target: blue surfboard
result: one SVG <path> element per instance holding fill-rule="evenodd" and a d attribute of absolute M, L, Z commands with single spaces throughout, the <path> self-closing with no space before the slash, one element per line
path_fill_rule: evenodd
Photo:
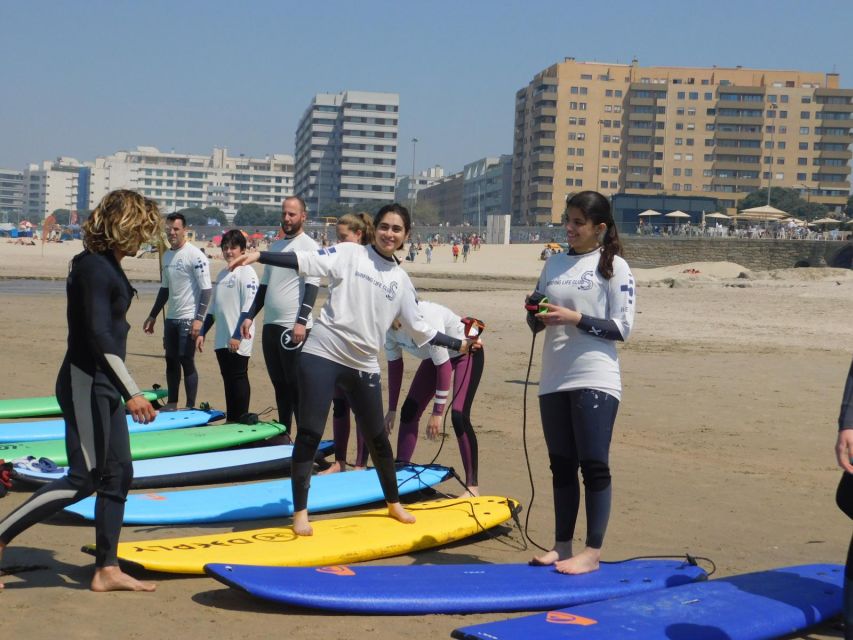
<path fill-rule="evenodd" d="M 207 564 L 204 571 L 219 581 L 257 597 L 286 604 L 347 613 L 384 614 L 480 613 L 485 612 L 542 610 L 601 600 L 684 584 L 705 578 L 706 574 L 700 567 L 682 561 L 664 560 L 636 560 L 605 565 L 597 572 L 580 576 L 566 576 L 549 567 L 531 566 L 524 564 L 484 564 L 332 567 L 312 568 Z"/>
<path fill-rule="evenodd" d="M 452 637 L 461 640 L 550 640 L 580 638 L 584 639 L 701 640 L 758 640 L 775 638 L 800 631 L 839 614 L 842 608 L 843 566 L 819 564 L 788 567 L 712 580 L 649 593 L 568 608 L 537 615 L 465 627 L 452 631 Z"/>
<path fill-rule="evenodd" d="M 293 512 L 292 482 L 288 479 L 200 489 L 128 495 L 124 515 L 124 524 L 177 524 L 240 521 L 291 516 Z M 312 512 L 328 511 L 366 504 L 384 499 L 377 472 L 371 469 L 312 477 L 308 508 Z M 407 494 L 433 486 L 449 477 L 449 469 L 438 466 L 423 467 L 408 465 L 397 470 L 397 483 L 401 494 Z M 90 520 L 94 517 L 95 498 L 91 496 L 65 509 Z"/>
<path fill-rule="evenodd" d="M 130 433 L 138 433 L 148 431 L 157 431 L 205 425 L 210 422 L 223 419 L 226 414 L 216 410 L 205 410 L 185 409 L 172 411 L 160 411 L 154 420 L 147 424 L 141 424 L 134 422 L 131 416 L 127 415 L 127 421 Z M 0 423 L 0 443 L 26 442 L 59 439 L 65 438 L 65 423 L 63 419 L 54 419 L 50 420 Z"/>
<path fill-rule="evenodd" d="M 293 445 L 276 445 L 192 454 L 133 461 L 134 478 L 131 485 L 131 489 L 147 489 L 165 487 L 175 487 L 196 484 L 243 481 L 265 473 L 283 473 L 289 471 L 292 459 Z M 39 462 L 26 463 L 22 461 L 13 465 L 13 475 L 16 479 L 34 484 L 45 484 L 63 476 L 68 472 L 68 467 L 58 467 L 56 471 L 46 471 L 39 468 Z M 334 449 L 334 441 L 321 441 L 317 455 L 328 456 Z"/>

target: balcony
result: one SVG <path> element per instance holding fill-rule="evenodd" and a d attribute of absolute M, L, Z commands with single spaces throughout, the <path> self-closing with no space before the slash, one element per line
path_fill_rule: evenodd
<path fill-rule="evenodd" d="M 644 113 L 630 112 L 628 116 L 630 121 L 654 121 L 656 118 L 656 114 L 652 113 Z"/>
<path fill-rule="evenodd" d="M 532 118 L 537 118 L 542 116 L 557 117 L 557 108 L 554 106 L 546 106 L 544 107 L 537 107 L 533 109 L 532 114 Z"/>
<path fill-rule="evenodd" d="M 539 152 L 531 153 L 529 159 L 531 163 L 544 162 L 553 163 L 555 159 L 554 153 L 552 152 L 547 153 L 540 151 Z"/>
<path fill-rule="evenodd" d="M 711 186 L 730 186 L 735 187 L 738 191 L 753 190 L 761 187 L 761 180 L 758 178 L 736 178 L 730 177 L 726 178 L 718 177 L 713 177 L 711 180 Z"/>
<path fill-rule="evenodd" d="M 759 127 L 759 129 L 755 131 L 724 131 L 718 130 L 713 133 L 717 139 L 740 140 L 763 140 L 763 135 Z"/>
<path fill-rule="evenodd" d="M 763 126 L 765 122 L 763 117 L 742 116 L 734 115 L 717 115 L 714 121 L 717 125 L 726 124 L 744 125 Z"/>

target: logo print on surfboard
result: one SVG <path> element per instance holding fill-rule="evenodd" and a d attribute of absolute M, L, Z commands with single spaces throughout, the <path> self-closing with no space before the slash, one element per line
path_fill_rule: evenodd
<path fill-rule="evenodd" d="M 320 573 L 324 573 L 339 576 L 354 576 L 355 572 L 349 567 L 340 565 L 332 566 L 317 568 L 316 571 Z"/>
<path fill-rule="evenodd" d="M 592 619 L 564 612 L 556 611 L 552 611 L 547 614 L 546 620 L 548 623 L 587 626 L 597 624 L 597 621 Z"/>

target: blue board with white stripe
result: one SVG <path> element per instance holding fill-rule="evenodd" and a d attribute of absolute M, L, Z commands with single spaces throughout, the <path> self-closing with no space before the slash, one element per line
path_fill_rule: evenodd
<path fill-rule="evenodd" d="M 124 524 L 180 524 L 254 520 L 290 516 L 294 512 L 291 481 L 287 479 L 208 488 L 128 495 L 124 513 Z M 376 471 L 371 469 L 316 476 L 312 477 L 308 503 L 309 512 L 329 511 L 372 503 L 383 499 L 384 495 Z M 449 477 L 449 469 L 438 466 L 423 467 L 414 465 L 408 465 L 397 470 L 397 482 L 400 494 L 406 494 L 431 487 Z M 65 510 L 88 519 L 94 519 L 95 497 L 90 497 L 70 506 Z"/>
<path fill-rule="evenodd" d="M 458 640 L 568 640 L 574 639 L 685 640 L 761 640 L 775 638 L 798 632 L 838 615 L 842 609 L 844 566 L 819 564 L 796 566 L 739 575 L 601 602 L 580 605 L 547 613 L 470 626 L 454 630 L 451 635 Z"/>
<path fill-rule="evenodd" d="M 223 419 L 226 415 L 221 411 L 209 410 L 183 409 L 172 411 L 160 411 L 152 422 L 145 424 L 135 423 L 130 415 L 126 417 L 130 433 L 138 433 L 150 431 L 158 431 L 206 425 L 211 422 Z M 27 442 L 60 439 L 65 438 L 65 424 L 64 419 L 53 419 L 34 421 L 19 421 L 4 423 L 0 423 L 0 443 Z"/>

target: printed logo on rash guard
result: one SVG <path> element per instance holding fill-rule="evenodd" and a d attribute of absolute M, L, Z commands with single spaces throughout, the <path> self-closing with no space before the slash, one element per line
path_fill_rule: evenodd
<path fill-rule="evenodd" d="M 201 258 L 198 258 L 193 268 L 203 273 L 205 272 L 207 265 L 205 260 Z"/>
<path fill-rule="evenodd" d="M 359 278 L 363 279 L 372 284 L 382 289 L 387 300 L 392 301 L 396 298 L 397 292 L 399 285 L 398 281 L 393 281 L 387 284 L 383 283 L 380 279 L 374 277 L 370 274 L 355 270 L 354 275 Z"/>
<path fill-rule="evenodd" d="M 576 287 L 579 291 L 584 291 L 592 289 L 594 282 L 594 271 L 589 270 L 582 273 L 579 277 L 571 278 L 559 277 L 546 282 L 546 286 L 563 286 Z"/>

